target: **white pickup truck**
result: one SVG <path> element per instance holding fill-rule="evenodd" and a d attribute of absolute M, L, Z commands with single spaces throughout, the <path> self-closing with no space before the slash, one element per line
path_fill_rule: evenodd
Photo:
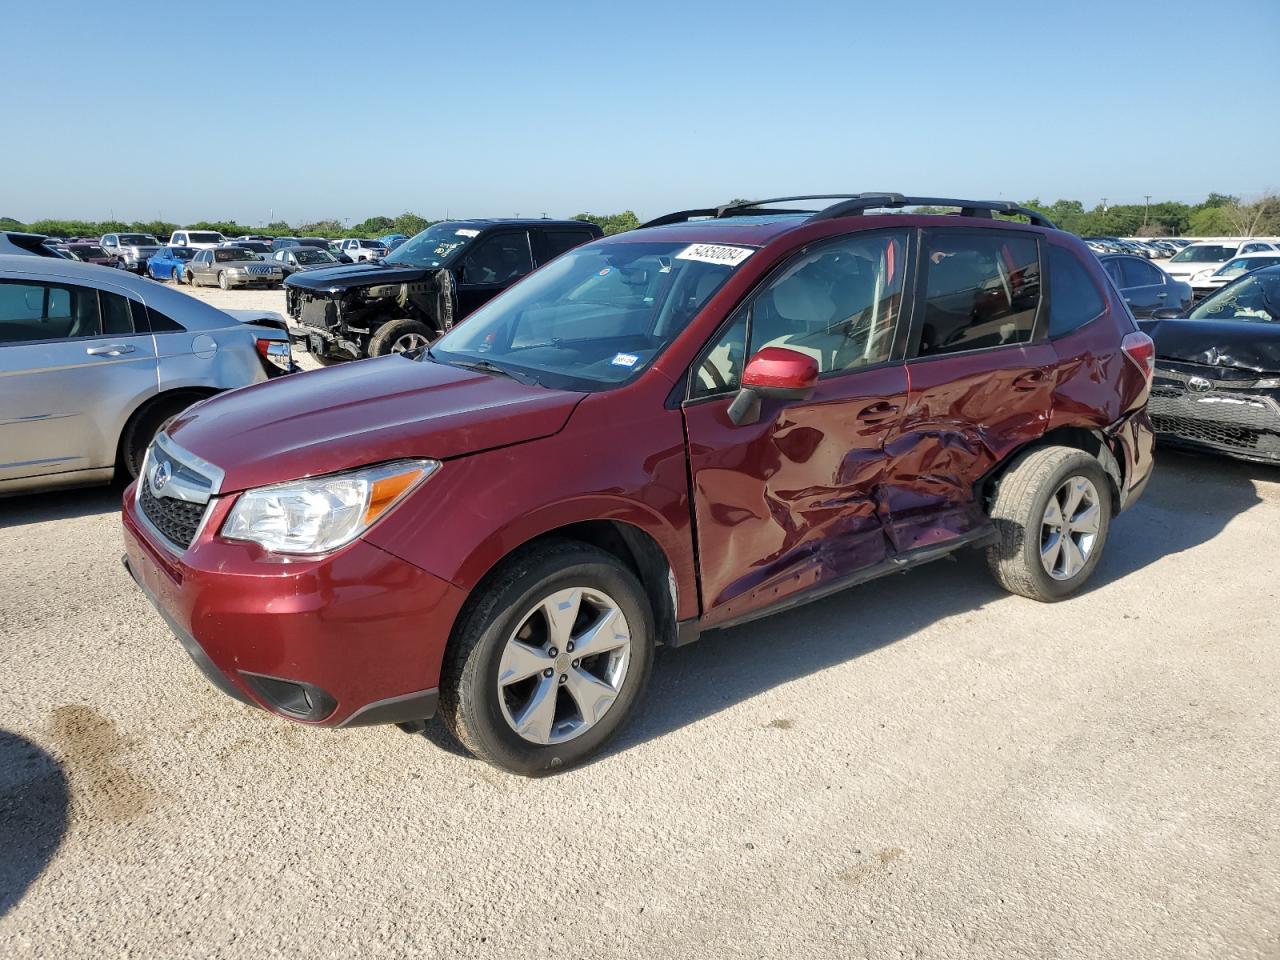
<path fill-rule="evenodd" d="M 353 238 L 341 240 L 340 251 L 348 256 L 353 262 L 370 261 L 378 259 L 387 255 L 388 249 L 386 245 L 380 241 L 371 239 L 360 239 Z"/>
<path fill-rule="evenodd" d="M 227 239 L 220 232 L 195 230 L 179 230 L 173 232 L 168 243 L 169 246 L 180 246 L 198 249 L 215 249 Z"/>

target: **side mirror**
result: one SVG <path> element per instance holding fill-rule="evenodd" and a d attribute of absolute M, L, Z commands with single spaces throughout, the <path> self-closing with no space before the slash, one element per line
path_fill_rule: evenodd
<path fill-rule="evenodd" d="M 728 410 L 729 419 L 738 426 L 758 422 L 760 415 L 760 399 L 765 398 L 783 401 L 805 400 L 812 396 L 818 380 L 819 370 L 817 361 L 809 355 L 783 347 L 764 347 L 748 361 L 742 375 L 740 390 Z"/>

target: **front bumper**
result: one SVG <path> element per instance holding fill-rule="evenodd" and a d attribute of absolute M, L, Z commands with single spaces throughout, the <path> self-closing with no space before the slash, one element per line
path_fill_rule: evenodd
<path fill-rule="evenodd" d="M 233 274 L 227 273 L 228 286 L 237 288 L 256 287 L 274 287 L 280 285 L 284 278 L 280 275 L 273 276 L 269 275 Z"/>
<path fill-rule="evenodd" d="M 1221 379 L 1222 370 L 1189 364 L 1157 363 L 1148 409 L 1160 441 L 1167 444 L 1223 454 L 1256 462 L 1280 463 L 1280 387 L 1258 386 L 1276 380 Z"/>
<path fill-rule="evenodd" d="M 434 714 L 443 652 L 466 592 L 362 540 L 321 559 L 288 559 L 271 556 L 253 545 L 220 540 L 216 535 L 235 497 L 213 498 L 195 541 L 185 551 L 162 539 L 140 518 L 133 485 L 125 493 L 122 513 L 126 568 L 205 675 L 226 694 L 291 720 L 314 725 L 340 727 L 424 719 Z"/>

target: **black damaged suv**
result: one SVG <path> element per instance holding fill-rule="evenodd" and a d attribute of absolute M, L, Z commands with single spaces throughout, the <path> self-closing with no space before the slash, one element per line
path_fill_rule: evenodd
<path fill-rule="evenodd" d="M 295 341 L 323 364 L 411 350 L 427 345 L 469 314 L 535 268 L 573 248 L 603 236 L 600 226 L 580 220 L 450 220 L 433 225 L 399 246 L 381 260 L 294 274 L 285 281 L 287 310 L 295 325 L 291 328 Z"/>

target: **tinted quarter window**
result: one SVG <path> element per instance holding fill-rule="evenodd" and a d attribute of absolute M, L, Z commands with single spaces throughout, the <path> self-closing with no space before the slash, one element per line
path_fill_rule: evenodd
<path fill-rule="evenodd" d="M 1040 272 L 1036 240 L 1029 237 L 947 231 L 930 234 L 924 268 L 926 278 L 925 297 L 919 355 L 924 356 L 1028 342 L 1031 336 L 1040 298 Z"/>
<path fill-rule="evenodd" d="M 523 232 L 500 234 L 486 239 L 463 260 L 463 282 L 470 284 L 484 284 L 509 283 L 530 272 L 532 265 L 527 235 Z"/>
<path fill-rule="evenodd" d="M 545 232 L 543 236 L 544 251 L 541 258 L 541 262 L 547 262 L 569 250 L 593 239 L 592 234 L 586 231 L 577 231 L 565 230 Z"/>
<path fill-rule="evenodd" d="M 1104 268 L 1110 278 L 1117 288 L 1123 288 L 1124 284 L 1124 279 L 1120 259 L 1109 259 L 1104 262 Z"/>
<path fill-rule="evenodd" d="M 102 333 L 97 290 L 73 286 L 32 282 L 0 281 L 0 344 L 97 336 Z"/>
<path fill-rule="evenodd" d="M 818 362 L 820 373 L 848 370 L 889 360 L 901 306 L 907 236 L 905 232 L 852 236 L 821 246 L 794 259 L 752 300 L 750 355 L 769 345 L 784 347 L 810 355 Z"/>
<path fill-rule="evenodd" d="M 1071 250 L 1047 243 L 1050 299 L 1049 306 L 1049 333 L 1051 337 L 1061 336 L 1078 328 L 1101 314 L 1105 308 L 1105 301 L 1086 268 Z M 1117 262 L 1109 260 L 1107 267 L 1112 267 Z"/>

